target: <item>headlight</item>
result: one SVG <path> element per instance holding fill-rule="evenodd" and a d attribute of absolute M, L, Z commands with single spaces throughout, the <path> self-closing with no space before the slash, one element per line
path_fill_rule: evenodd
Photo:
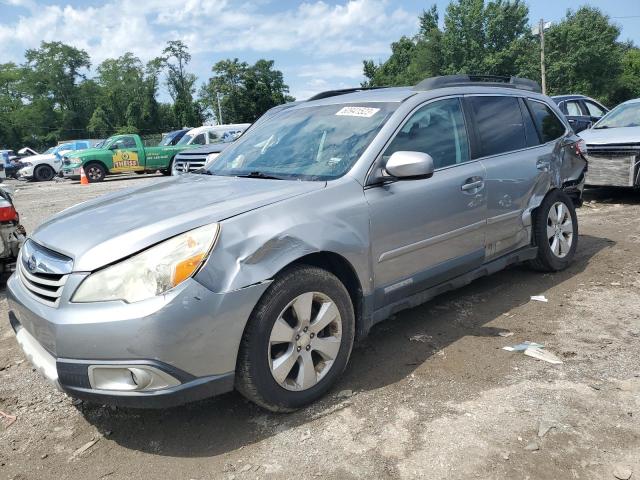
<path fill-rule="evenodd" d="M 191 277 L 204 262 L 214 245 L 219 231 L 219 224 L 212 224 L 189 231 L 167 240 L 116 264 L 89 275 L 82 283 L 73 296 L 72 302 L 94 302 L 120 300 L 131 303 L 147 299 L 164 293 Z"/>
<path fill-rule="evenodd" d="M 33 164 L 29 162 L 25 162 L 21 165 L 24 167 L 31 167 L 32 165 Z"/>

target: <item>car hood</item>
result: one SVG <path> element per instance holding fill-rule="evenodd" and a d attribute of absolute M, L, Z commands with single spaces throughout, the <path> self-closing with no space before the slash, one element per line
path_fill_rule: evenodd
<path fill-rule="evenodd" d="M 77 151 L 69 152 L 63 156 L 72 160 L 76 159 L 80 160 L 87 157 L 93 156 L 97 154 L 102 154 L 109 151 L 109 150 L 98 148 L 88 148 L 90 149 L 85 149 Z"/>
<path fill-rule="evenodd" d="M 52 161 L 56 158 L 55 154 L 37 154 L 39 155 L 34 155 L 27 157 L 26 157 L 21 161 L 26 162 L 28 162 L 33 164 L 47 162 L 47 163 Z"/>
<path fill-rule="evenodd" d="M 196 175 L 185 175 L 168 179 L 152 185 L 122 191 L 82 203 L 59 213 L 37 228 L 31 238 L 39 244 L 68 256 L 74 259 L 74 271 L 91 271 L 130 255 L 168 238 L 197 227 L 222 220 L 289 198 L 324 188 L 327 182 L 310 182 Z"/>
<path fill-rule="evenodd" d="M 586 144 L 592 144 L 596 145 L 603 144 L 634 143 L 640 143 L 640 127 L 620 127 L 616 128 L 608 128 L 596 129 L 592 128 L 581 132 L 578 135 L 585 140 Z"/>

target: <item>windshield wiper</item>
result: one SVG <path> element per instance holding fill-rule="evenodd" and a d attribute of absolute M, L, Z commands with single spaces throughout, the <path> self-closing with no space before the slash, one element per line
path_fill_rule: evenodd
<path fill-rule="evenodd" d="M 244 178 L 256 178 L 265 179 L 284 180 L 285 178 L 272 175 L 266 174 L 263 172 L 258 171 L 254 171 L 247 174 L 234 175 L 237 177 Z"/>

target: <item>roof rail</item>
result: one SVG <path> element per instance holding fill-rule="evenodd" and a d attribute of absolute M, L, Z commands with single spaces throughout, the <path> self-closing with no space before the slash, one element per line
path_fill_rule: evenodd
<path fill-rule="evenodd" d="M 496 87 L 503 87 L 520 89 L 534 92 L 541 93 L 541 89 L 539 84 L 532 80 L 518 77 L 514 77 L 491 75 L 475 75 L 460 74 L 456 75 L 451 75 L 428 78 L 415 85 L 414 90 L 422 91 L 450 87 L 477 85 Z"/>
<path fill-rule="evenodd" d="M 322 99 L 340 95 L 342 95 L 362 91 L 373 90 L 378 89 L 387 88 L 389 87 L 355 87 L 351 88 L 332 90 L 321 92 L 308 98 L 306 101 L 310 101 Z"/>

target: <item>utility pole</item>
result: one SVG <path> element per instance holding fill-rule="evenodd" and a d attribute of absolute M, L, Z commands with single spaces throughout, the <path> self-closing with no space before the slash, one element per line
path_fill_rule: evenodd
<path fill-rule="evenodd" d="M 218 124 L 222 125 L 223 124 L 221 108 L 220 96 L 219 92 L 216 92 L 217 101 L 218 109 Z"/>
<path fill-rule="evenodd" d="M 544 25 L 544 19 L 541 18 L 539 23 L 540 45 L 541 76 L 542 88 L 542 93 L 546 96 L 546 78 L 545 55 L 544 30 L 545 23 Z"/>

